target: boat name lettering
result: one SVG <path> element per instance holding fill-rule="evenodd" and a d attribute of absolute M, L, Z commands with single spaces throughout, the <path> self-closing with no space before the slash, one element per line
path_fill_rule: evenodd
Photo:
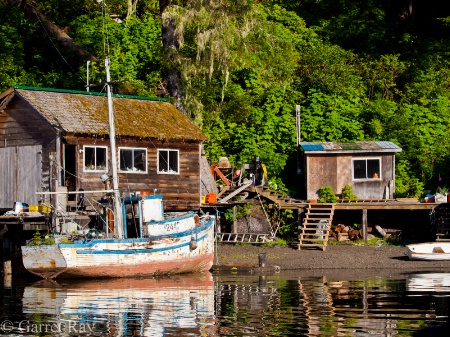
<path fill-rule="evenodd" d="M 179 229 L 179 221 L 174 221 L 176 222 L 169 222 L 164 224 L 164 229 L 168 231 L 178 231 Z"/>

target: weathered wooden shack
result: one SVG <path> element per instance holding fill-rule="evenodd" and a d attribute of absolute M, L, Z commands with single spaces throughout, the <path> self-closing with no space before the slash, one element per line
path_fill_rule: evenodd
<path fill-rule="evenodd" d="M 319 189 L 327 185 L 331 186 L 336 194 L 340 194 L 344 186 L 348 184 L 353 187 L 353 192 L 360 199 L 393 199 L 395 194 L 395 153 L 401 152 L 401 148 L 392 142 L 386 141 L 366 141 L 362 142 L 341 143 L 329 142 L 304 142 L 300 143 L 303 176 L 305 185 L 306 199 L 317 199 Z"/>
<path fill-rule="evenodd" d="M 59 202 L 55 195 L 36 194 L 36 192 L 75 191 L 99 191 L 97 198 L 106 187 L 100 177 L 111 173 L 107 95 L 99 93 L 27 87 L 14 87 L 0 94 L 0 208 L 11 209 L 15 201 L 36 205 L 42 200 L 55 206 Z M 175 211 L 199 209 L 201 201 L 201 176 L 202 144 L 207 138 L 201 130 L 171 104 L 161 99 L 121 95 L 113 95 L 120 193 L 125 196 L 142 191 L 164 195 L 166 209 Z"/>

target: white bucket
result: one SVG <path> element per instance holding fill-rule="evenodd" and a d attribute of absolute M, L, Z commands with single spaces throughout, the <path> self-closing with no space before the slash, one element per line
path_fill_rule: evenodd
<path fill-rule="evenodd" d="M 19 202 L 15 202 L 14 205 L 14 212 L 18 213 L 27 212 L 29 211 L 29 205 L 27 203 Z"/>

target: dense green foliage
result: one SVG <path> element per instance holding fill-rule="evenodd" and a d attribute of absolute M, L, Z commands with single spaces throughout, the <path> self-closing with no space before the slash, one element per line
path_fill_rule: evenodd
<path fill-rule="evenodd" d="M 347 184 L 342 189 L 341 198 L 344 200 L 353 200 L 359 198 L 353 193 L 353 189 L 351 185 Z"/>
<path fill-rule="evenodd" d="M 328 185 L 321 187 L 318 191 L 318 195 L 319 197 L 318 202 L 323 203 L 335 203 L 337 200 L 337 198 L 334 192 L 332 187 L 329 185 Z"/>
<path fill-rule="evenodd" d="M 301 141 L 335 141 L 380 140 L 393 141 L 404 149 L 396 159 L 397 196 L 419 196 L 427 189 L 450 184 L 450 144 L 447 140 L 450 124 L 450 60 L 449 25 L 450 5 L 431 0 L 427 6 L 409 5 L 409 1 L 356 0 L 306 0 L 302 1 L 280 0 L 245 1 L 219 0 L 128 1 L 44 0 L 33 4 L 44 16 L 38 20 L 11 1 L 3 0 L 0 4 L 0 91 L 16 84 L 60 88 L 83 89 L 86 82 L 86 60 L 68 47 L 64 49 L 44 25 L 45 20 L 57 26 L 75 42 L 99 60 L 90 64 L 90 83 L 103 81 L 103 58 L 108 54 L 112 60 L 112 78 L 125 80 L 116 85 L 117 92 L 141 95 L 168 95 L 168 74 L 175 69 L 179 77 L 182 98 L 180 104 L 210 138 L 206 150 L 210 162 L 226 155 L 236 168 L 258 156 L 267 167 L 272 184 L 287 189 L 294 195 L 299 186 L 297 179 L 287 179 L 294 175 L 296 154 L 295 105 L 301 105 Z M 164 48 L 164 41 L 175 40 L 174 48 Z M 168 4 L 160 12 L 159 3 Z M 167 25 L 175 29 L 161 29 Z"/>

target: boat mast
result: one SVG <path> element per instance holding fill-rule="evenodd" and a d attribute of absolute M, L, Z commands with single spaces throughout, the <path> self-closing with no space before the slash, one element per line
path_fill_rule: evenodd
<path fill-rule="evenodd" d="M 113 110 L 111 89 L 110 80 L 110 71 L 109 67 L 110 63 L 110 59 L 106 57 L 105 61 L 106 77 L 106 84 L 108 101 L 109 123 L 110 132 L 109 132 L 111 152 L 112 177 L 114 201 L 114 230 L 119 238 L 123 238 L 124 234 L 123 227 L 122 204 L 118 184 L 117 160 L 115 136 L 114 117 Z"/>

